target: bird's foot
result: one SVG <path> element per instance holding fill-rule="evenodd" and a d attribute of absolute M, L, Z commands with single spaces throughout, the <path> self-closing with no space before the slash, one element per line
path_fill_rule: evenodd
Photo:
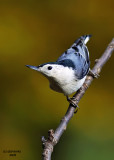
<path fill-rule="evenodd" d="M 67 101 L 74 107 L 79 109 L 79 107 L 76 103 L 76 101 L 75 97 L 70 98 L 70 97 L 67 96 Z"/>
<path fill-rule="evenodd" d="M 94 78 L 98 78 L 100 75 L 96 73 L 93 73 L 93 72 L 90 68 L 89 71 L 88 75 L 92 76 Z"/>

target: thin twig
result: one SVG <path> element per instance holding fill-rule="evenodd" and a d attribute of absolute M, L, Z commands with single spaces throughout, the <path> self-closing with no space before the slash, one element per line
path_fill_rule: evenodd
<path fill-rule="evenodd" d="M 73 116 L 76 109 L 77 108 L 75 108 L 70 104 L 67 111 L 65 115 L 62 119 L 59 125 L 55 131 L 55 133 L 53 129 L 52 129 L 48 131 L 48 137 L 46 140 L 43 136 L 42 138 L 43 148 L 43 160 L 51 160 L 51 155 L 53 151 L 54 147 L 59 141 L 59 140 L 63 133 L 66 129 L 69 121 Z M 113 37 L 112 41 L 111 41 L 103 54 L 99 59 L 95 60 L 95 64 L 92 70 L 91 70 L 94 75 L 99 75 L 99 72 L 100 74 L 102 68 L 107 61 L 108 61 L 111 56 L 113 51 L 114 51 L 114 39 Z M 73 104 L 74 102 L 77 106 L 80 100 L 83 96 L 90 85 L 94 78 L 92 75 L 88 75 L 83 85 L 76 93 L 73 97 Z"/>

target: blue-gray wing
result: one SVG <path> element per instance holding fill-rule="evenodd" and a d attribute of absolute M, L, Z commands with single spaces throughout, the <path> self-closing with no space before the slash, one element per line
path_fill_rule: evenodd
<path fill-rule="evenodd" d="M 75 67 L 72 69 L 75 69 L 75 72 L 77 79 L 81 79 L 88 73 L 90 65 L 89 56 L 89 52 L 86 45 L 85 45 L 87 41 L 87 37 L 89 40 L 90 36 L 89 35 L 83 36 L 76 40 L 73 45 L 58 58 L 57 62 L 59 63 L 64 62 L 65 65 L 65 63 L 66 59 L 68 64 L 68 59 L 70 64 L 73 63 Z"/>

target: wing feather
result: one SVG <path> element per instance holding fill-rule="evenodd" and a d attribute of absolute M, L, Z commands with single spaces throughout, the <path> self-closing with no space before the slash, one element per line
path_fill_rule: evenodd
<path fill-rule="evenodd" d="M 86 36 L 81 36 L 80 38 L 76 40 L 72 46 L 59 57 L 57 61 L 59 63 L 64 60 L 64 62 L 66 58 L 68 61 L 68 59 L 72 61 L 75 67 L 76 78 L 77 77 L 79 79 L 81 79 L 88 73 L 90 65 L 89 54 L 89 52 L 87 48 L 86 44 L 90 37 L 90 35 L 84 35 Z"/>

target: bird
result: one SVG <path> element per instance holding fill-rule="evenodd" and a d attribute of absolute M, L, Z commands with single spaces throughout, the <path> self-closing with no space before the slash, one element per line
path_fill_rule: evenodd
<path fill-rule="evenodd" d="M 88 73 L 90 68 L 90 64 L 89 53 L 88 49 L 86 45 L 89 40 L 91 36 L 92 35 L 84 35 L 80 37 L 71 45 L 71 47 L 64 52 L 57 60 L 58 61 L 52 62 L 44 63 L 40 65 L 36 66 L 28 65 L 25 66 L 27 67 L 41 73 L 43 75 L 49 80 L 49 85 L 51 89 L 57 92 L 62 93 L 67 97 L 67 100 L 71 102 L 71 100 L 68 96 L 80 89 L 84 82 Z"/>

